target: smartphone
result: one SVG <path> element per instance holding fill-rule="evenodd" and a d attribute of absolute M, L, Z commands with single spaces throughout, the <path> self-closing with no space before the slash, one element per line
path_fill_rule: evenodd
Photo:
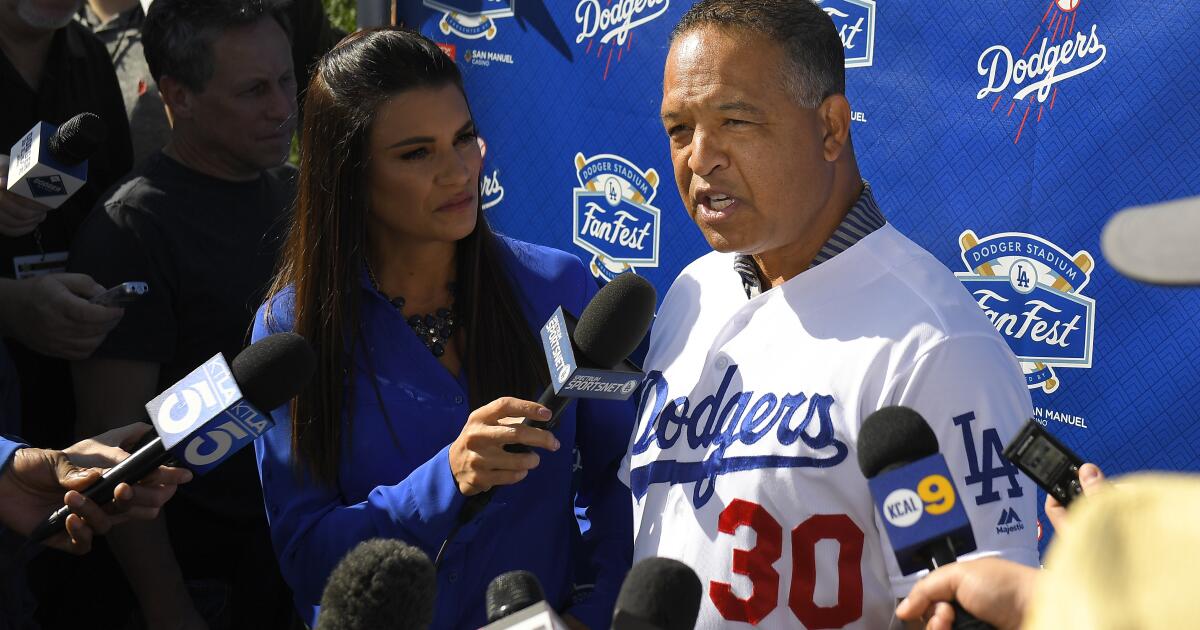
<path fill-rule="evenodd" d="M 134 281 L 135 282 L 126 282 L 113 287 L 105 292 L 94 297 L 90 301 L 91 303 L 106 306 L 123 306 L 133 302 L 145 295 L 148 291 L 148 287 L 147 283 Z"/>
<path fill-rule="evenodd" d="M 1052 496 L 1065 508 L 1083 491 L 1077 475 L 1084 461 L 1035 421 L 1030 419 L 1005 448 L 1002 455 L 1011 461 L 1040 487 Z"/>

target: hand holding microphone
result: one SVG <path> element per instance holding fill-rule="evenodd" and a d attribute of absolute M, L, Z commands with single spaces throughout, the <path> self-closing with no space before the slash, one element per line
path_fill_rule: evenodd
<path fill-rule="evenodd" d="M 514 484 L 524 479 L 540 462 L 539 454 L 532 452 L 512 453 L 504 448 L 512 444 L 523 444 L 550 451 L 558 451 L 560 443 L 551 432 L 523 425 L 522 418 L 539 418 L 548 421 L 551 417 L 550 410 L 536 403 L 512 398 L 500 398 L 472 412 L 460 435 L 450 447 L 449 456 L 452 473 L 461 493 L 467 496 L 477 495 L 498 486 Z"/>
<path fill-rule="evenodd" d="M 274 425 L 268 412 L 295 397 L 311 378 L 315 368 L 315 354 L 303 337 L 293 333 L 280 333 L 263 338 L 240 353 L 229 366 L 219 353 L 145 405 L 159 435 L 135 453 L 107 471 L 82 494 L 99 504 L 108 503 L 119 484 L 141 480 L 173 457 L 196 474 L 202 475 L 219 465 Z M 53 514 L 30 535 L 32 542 L 39 542 L 60 531 L 70 512 L 68 505 Z"/>

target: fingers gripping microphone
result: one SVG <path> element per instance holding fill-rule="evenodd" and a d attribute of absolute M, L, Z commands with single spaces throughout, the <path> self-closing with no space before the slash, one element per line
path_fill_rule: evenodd
<path fill-rule="evenodd" d="M 653 319 L 657 298 L 655 289 L 647 280 L 633 273 L 624 273 L 600 289 L 574 324 L 560 308 L 541 331 L 552 380 L 539 398 L 538 403 L 550 409 L 553 416 L 547 421 L 525 419 L 524 425 L 552 431 L 561 413 L 573 398 L 588 397 L 626 399 L 642 380 L 640 372 L 622 369 L 622 365 L 645 336 Z M 520 444 L 510 444 L 505 447 L 511 452 L 528 452 L 530 447 Z"/>
<path fill-rule="evenodd" d="M 518 570 L 502 574 L 493 579 L 487 589 L 485 599 L 488 625 L 480 630 L 566 630 L 568 626 L 545 600 L 542 588 L 536 577 L 528 571 Z"/>
<path fill-rule="evenodd" d="M 86 112 L 77 115 L 56 128 L 49 123 L 39 122 L 11 148 L 7 187 L 10 191 L 53 208 L 59 207 L 87 181 L 87 160 L 107 137 L 107 129 L 102 119 L 95 114 Z"/>
<path fill-rule="evenodd" d="M 970 524 L 933 431 L 921 415 L 908 407 L 890 406 L 872 413 L 863 423 L 858 436 L 858 463 L 868 482 L 877 509 L 882 517 L 901 572 L 906 575 L 925 569 L 933 569 L 956 560 L 958 556 L 977 549 Z M 955 610 L 954 629 L 985 630 L 993 627 L 969 614 L 956 602 L 951 602 Z"/>
<path fill-rule="evenodd" d="M 306 340 L 295 333 L 280 333 L 263 338 L 239 353 L 230 367 L 219 353 L 145 406 L 159 435 L 110 470 L 82 493 L 100 505 L 109 502 L 117 485 L 123 482 L 136 483 L 173 457 L 198 475 L 212 469 L 273 426 L 268 412 L 291 400 L 307 384 L 315 370 L 315 355 Z M 65 506 L 55 512 L 31 534 L 30 540 L 39 542 L 60 531 L 70 510 Z"/>
<path fill-rule="evenodd" d="M 687 565 L 674 559 L 651 557 L 643 560 L 634 565 L 623 583 L 616 602 L 611 630 L 691 630 L 695 625 L 701 603 L 702 585 L 696 573 Z"/>
<path fill-rule="evenodd" d="M 360 543 L 343 558 L 330 575 L 321 599 L 316 630 L 424 630 L 432 623 L 436 593 L 436 577 L 433 565 L 421 550 L 394 539 L 372 539 Z"/>

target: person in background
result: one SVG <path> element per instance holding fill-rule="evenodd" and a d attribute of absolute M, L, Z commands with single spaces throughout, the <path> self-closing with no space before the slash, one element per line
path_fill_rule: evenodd
<path fill-rule="evenodd" d="M 302 618 L 313 625 L 325 583 L 338 561 L 361 541 L 378 537 L 398 538 L 439 560 L 434 628 L 476 628 L 485 624 L 484 594 L 491 579 L 504 572 L 523 568 L 538 577 L 549 603 L 575 625 L 607 629 L 619 587 L 630 565 L 630 499 L 614 474 L 629 434 L 632 404 L 582 400 L 567 407 L 553 433 L 520 425 L 520 417 L 548 418 L 549 410 L 521 398 L 541 392 L 550 380 L 536 332 L 558 306 L 579 314 L 598 288 L 578 258 L 563 252 L 495 235 L 487 225 L 480 201 L 481 147 L 457 66 L 430 40 L 404 29 L 376 29 L 353 34 L 322 59 L 307 91 L 297 201 L 279 272 L 254 327 L 253 339 L 289 329 L 312 342 L 320 357 L 314 383 L 289 404 L 271 412 L 277 424 L 255 443 L 274 547 Z M 495 499 L 460 526 L 460 516 L 472 497 L 492 490 Z M 575 477 L 591 525 L 585 537 L 575 519 Z M 514 442 L 536 447 L 533 452 L 511 453 L 503 448 Z"/>
<path fill-rule="evenodd" d="M 157 84 L 150 72 L 144 56 L 141 31 L 145 16 L 143 8 L 151 3 L 137 0 L 87 0 L 78 13 L 78 19 L 102 41 L 109 52 L 119 83 L 131 129 L 134 153 L 134 164 L 138 164 L 164 146 L 169 139 L 170 127 Z M 298 77 L 298 85 L 306 85 L 313 63 L 346 34 L 330 24 L 320 0 L 295 0 L 283 8 L 291 26 L 293 63 Z"/>
<path fill-rule="evenodd" d="M 142 28 L 142 49 L 173 124 L 169 142 L 111 190 L 82 226 L 72 248 L 71 270 L 87 273 L 107 284 L 138 280 L 148 283 L 149 294 L 126 307 L 125 317 L 90 358 L 73 365 L 80 434 L 106 429 L 137 413 L 145 402 L 218 352 L 232 358 L 246 345 L 247 335 L 275 267 L 285 212 L 294 198 L 294 169 L 285 163 L 296 122 L 296 87 L 286 18 L 280 5 L 261 0 L 154 0 Z M 157 522 L 128 524 L 114 529 L 107 539 L 123 566 L 149 630 L 188 628 L 287 628 L 292 616 L 290 597 L 272 554 L 253 455 L 247 448 L 181 491 Z"/>
<path fill-rule="evenodd" d="M 132 165 L 132 146 L 117 81 L 104 45 L 71 18 L 83 0 L 63 3 L 50 0 L 0 0 L 0 285 L 0 335 L 4 336 L 19 376 L 22 421 L 18 432 L 33 443 L 61 449 L 75 441 L 72 422 L 75 412 L 66 360 L 87 357 L 121 317 L 121 310 L 89 304 L 87 300 L 107 289 L 87 276 L 65 274 L 68 248 L 77 228 L 102 192 L 126 174 Z M 10 148 L 40 121 L 58 125 L 83 111 L 97 114 L 107 128 L 107 138 L 90 159 L 87 183 L 57 210 L 7 191 Z"/>

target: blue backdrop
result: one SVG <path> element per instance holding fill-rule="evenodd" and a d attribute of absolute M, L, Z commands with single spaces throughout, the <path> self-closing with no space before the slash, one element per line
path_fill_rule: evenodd
<path fill-rule="evenodd" d="M 1022 360 L 1038 417 L 1062 440 L 1111 474 L 1144 469 L 1196 469 L 1200 463 L 1200 389 L 1193 365 L 1200 356 L 1196 325 L 1200 290 L 1152 288 L 1120 277 L 1100 256 L 1099 235 L 1106 218 L 1125 207 L 1200 194 L 1200 64 L 1193 53 L 1200 44 L 1200 4 L 1185 0 L 1133 3 L 1122 0 L 983 0 L 931 3 L 894 0 L 824 0 L 821 4 L 840 30 L 847 57 L 847 94 L 854 111 L 853 137 L 860 165 L 888 219 L 958 274 Z M 502 232 L 577 253 L 602 279 L 632 268 L 665 290 L 683 266 L 709 250 L 678 199 L 658 109 L 668 32 L 691 3 L 687 0 L 398 0 L 397 18 L 441 43 L 463 68 L 475 116 L 487 142 L 485 196 L 491 222 Z"/>

